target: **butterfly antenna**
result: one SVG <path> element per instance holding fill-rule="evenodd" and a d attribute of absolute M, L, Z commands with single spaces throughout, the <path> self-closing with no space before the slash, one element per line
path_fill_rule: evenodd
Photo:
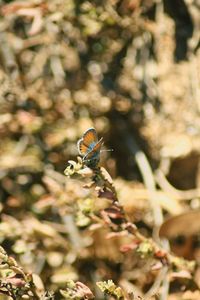
<path fill-rule="evenodd" d="M 104 149 L 99 152 L 110 152 L 115 150 L 113 149 Z"/>

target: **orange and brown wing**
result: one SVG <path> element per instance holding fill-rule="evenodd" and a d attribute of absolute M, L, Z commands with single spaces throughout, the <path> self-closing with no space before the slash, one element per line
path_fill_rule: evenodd
<path fill-rule="evenodd" d="M 82 156 L 86 155 L 88 151 L 88 147 L 84 144 L 83 139 L 80 139 L 77 143 L 78 150 L 80 155 L 82 155 Z"/>
<path fill-rule="evenodd" d="M 83 135 L 83 142 L 85 146 L 89 147 L 89 148 L 94 146 L 97 143 L 98 139 L 96 131 L 94 128 L 91 128 L 87 130 Z"/>

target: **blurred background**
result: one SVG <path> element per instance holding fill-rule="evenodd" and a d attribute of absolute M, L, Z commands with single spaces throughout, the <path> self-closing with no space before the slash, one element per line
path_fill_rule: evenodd
<path fill-rule="evenodd" d="M 119 241 L 105 240 L 105 234 L 102 230 L 91 232 L 88 228 L 90 221 L 84 215 L 81 200 L 95 201 L 95 194 L 83 188 L 79 179 L 68 179 L 63 173 L 68 160 L 76 159 L 78 154 L 77 141 L 89 127 L 95 127 L 99 136 L 105 139 L 104 149 L 113 148 L 114 152 L 102 152 L 101 163 L 113 177 L 120 201 L 131 221 L 135 223 L 145 236 L 151 237 L 155 222 L 148 196 L 148 188 L 142 175 L 140 162 L 136 159 L 138 153 L 142 153 L 151 168 L 156 190 L 156 195 L 164 220 L 160 234 L 167 237 L 175 254 L 185 258 L 200 261 L 199 245 L 200 219 L 200 29 L 200 2 L 196 0 L 142 0 L 96 0 L 92 1 L 68 0 L 30 0 L 26 1 L 0 1 L 0 209 L 1 213 L 0 234 L 1 246 L 23 266 L 24 270 L 38 274 L 46 288 L 55 291 L 56 299 L 60 299 L 57 291 L 69 279 L 82 281 L 90 287 L 99 300 L 102 296 L 97 290 L 95 281 L 110 279 L 144 296 L 153 283 L 156 275 L 148 269 L 144 261 L 140 262 L 134 254 L 123 255 L 119 249 Z M 185 289 L 181 289 L 181 283 L 172 277 L 167 299 L 199 299 L 200 273 L 198 268 L 195 277 L 195 284 L 189 279 L 184 283 Z"/>

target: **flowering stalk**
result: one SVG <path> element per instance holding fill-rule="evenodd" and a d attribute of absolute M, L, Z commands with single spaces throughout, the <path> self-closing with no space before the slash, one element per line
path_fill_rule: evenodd
<path fill-rule="evenodd" d="M 174 268 L 180 270 L 184 269 L 191 273 L 194 271 L 195 265 L 195 261 L 188 261 L 182 258 L 176 256 L 168 252 L 150 238 L 147 238 L 141 234 L 136 226 L 128 220 L 126 216 L 123 208 L 120 203 L 111 177 L 104 167 L 97 167 L 92 169 L 84 165 L 84 163 L 79 156 L 77 162 L 73 161 L 69 161 L 69 166 L 65 169 L 64 173 L 69 177 L 76 175 L 78 175 L 84 178 L 90 178 L 91 182 L 83 186 L 88 188 L 95 187 L 95 189 L 99 198 L 105 198 L 109 201 L 109 206 L 99 212 L 101 219 L 100 221 L 110 228 L 111 232 L 110 236 L 120 235 L 122 233 L 132 238 L 132 242 L 129 244 L 121 247 L 121 251 L 125 252 L 133 250 L 143 259 L 149 258 L 153 258 L 157 260 L 161 263 L 160 268 L 167 265 L 173 269 Z"/>

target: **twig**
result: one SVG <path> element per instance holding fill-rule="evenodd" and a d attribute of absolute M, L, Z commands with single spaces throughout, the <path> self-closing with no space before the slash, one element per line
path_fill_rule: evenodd
<path fill-rule="evenodd" d="M 147 300 L 149 299 L 157 293 L 165 277 L 168 270 L 168 267 L 166 266 L 164 266 L 159 272 L 157 277 L 153 284 L 146 294 L 145 293 L 144 299 Z"/>
<path fill-rule="evenodd" d="M 158 230 L 160 226 L 163 222 L 163 218 L 162 211 L 158 202 L 156 198 L 155 191 L 156 193 L 156 187 L 154 177 L 149 163 L 146 156 L 143 151 L 141 151 L 133 136 L 134 135 L 130 135 L 123 120 L 118 120 L 118 125 L 119 133 L 121 133 L 120 138 L 124 140 L 124 143 L 129 151 L 134 157 L 142 176 L 145 184 L 149 193 L 149 200 L 152 208 L 154 219 L 155 224 L 154 233 L 154 237 L 159 243 L 160 241 L 158 234 Z"/>
<path fill-rule="evenodd" d="M 65 169 L 65 175 L 69 176 L 73 176 L 73 174 L 78 174 L 85 178 L 87 170 L 87 175 L 93 179 L 92 183 L 87 185 L 87 187 L 95 187 L 95 190 L 98 191 L 98 197 L 106 198 L 110 201 L 110 206 L 100 211 L 101 217 L 105 225 L 109 227 L 111 230 L 117 234 L 123 231 L 128 235 L 133 237 L 134 249 L 137 249 L 137 253 L 142 257 L 150 257 L 159 260 L 164 266 L 168 265 L 175 266 L 179 269 L 187 269 L 191 271 L 195 268 L 195 262 L 189 262 L 181 258 L 175 256 L 169 253 L 169 249 L 167 249 L 167 242 L 162 242 L 162 246 L 151 239 L 146 237 L 141 234 L 135 225 L 129 222 L 114 190 L 114 194 L 111 188 L 112 184 L 110 181 L 110 176 L 105 169 L 101 168 L 94 169 L 90 169 L 83 164 L 83 161 L 82 165 L 79 157 L 78 162 L 70 161 L 70 165 Z M 133 249 L 130 244 L 129 250 Z M 90 171 L 89 173 L 88 168 Z"/>
<path fill-rule="evenodd" d="M 2 57 L 2 61 L 4 65 L 6 72 L 11 76 L 13 80 L 19 80 L 19 72 L 17 63 L 13 51 L 8 42 L 8 38 L 6 34 L 1 32 L 0 35 L 0 53 Z"/>
<path fill-rule="evenodd" d="M 199 99 L 200 95 L 199 88 L 199 81 L 198 79 L 199 77 L 197 65 L 197 59 L 195 55 L 191 53 L 190 56 L 190 65 L 189 63 L 190 69 L 190 73 L 189 80 L 191 87 L 191 93 L 193 97 L 193 99 L 195 103 L 195 108 L 197 108 L 198 112 L 200 112 L 200 108 Z"/>
<path fill-rule="evenodd" d="M 65 216 L 61 216 L 62 220 L 65 225 L 67 229 L 68 235 L 69 233 L 69 238 L 73 246 L 76 253 L 83 247 L 83 241 L 81 236 L 74 221 L 73 215 L 63 215 Z"/>
<path fill-rule="evenodd" d="M 190 200 L 194 198 L 199 198 L 200 196 L 200 188 L 188 190 L 185 191 L 177 189 L 169 183 L 169 182 L 163 172 L 159 169 L 155 171 L 155 178 L 158 184 L 162 190 L 172 194 L 176 199 L 181 201 L 186 200 Z"/>
<path fill-rule="evenodd" d="M 50 62 L 51 70 L 53 74 L 55 81 L 56 85 L 58 86 L 62 86 L 64 83 L 65 74 L 60 57 L 55 55 L 52 55 L 50 58 Z"/>

